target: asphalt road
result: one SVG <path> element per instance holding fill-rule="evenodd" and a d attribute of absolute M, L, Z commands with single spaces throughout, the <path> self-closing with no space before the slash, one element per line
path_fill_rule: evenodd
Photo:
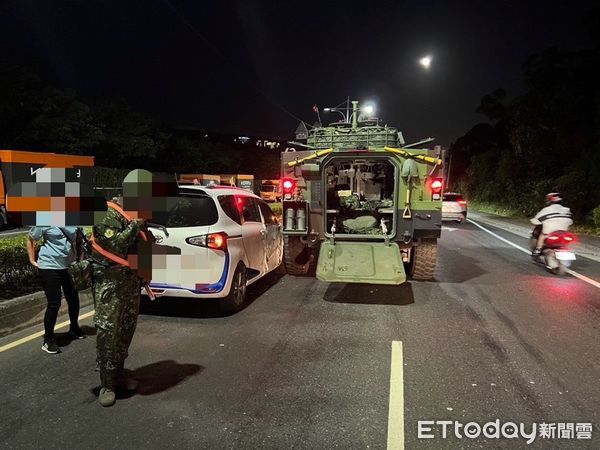
<path fill-rule="evenodd" d="M 405 448 L 526 448 L 525 439 L 509 439 L 441 437 L 441 428 L 434 429 L 434 439 L 418 439 L 418 421 L 437 420 L 484 423 L 494 421 L 524 423 L 528 431 L 533 423 L 593 423 L 592 440 L 537 438 L 529 448 L 600 448 L 600 289 L 573 277 L 554 277 L 511 246 L 469 223 L 444 229 L 435 282 L 410 282 L 398 287 L 322 283 L 313 278 L 272 275 L 250 288 L 251 304 L 236 316 L 220 317 L 214 305 L 162 300 L 144 307 L 127 364 L 141 384 L 137 395 L 122 395 L 113 408 L 102 408 L 97 402 L 98 376 L 94 369 L 94 338 L 64 344 L 62 355 L 43 354 L 38 339 L 0 353 L 0 445 L 9 448 L 153 448 L 269 448 L 330 449 L 386 448 L 389 428 L 397 437 L 403 412 Z M 580 258 L 574 270 L 600 281 L 600 263 Z M 498 229 L 489 229 L 512 242 L 526 247 L 525 239 Z M 392 341 L 401 341 L 402 359 L 392 363 Z M 0 340 L 3 345 L 21 336 Z"/>

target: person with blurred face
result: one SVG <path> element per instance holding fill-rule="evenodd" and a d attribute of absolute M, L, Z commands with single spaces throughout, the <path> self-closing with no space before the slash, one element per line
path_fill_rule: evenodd
<path fill-rule="evenodd" d="M 70 325 L 68 336 L 72 339 L 83 339 L 87 337 L 78 324 L 78 319 L 80 308 L 79 295 L 68 272 L 68 267 L 77 257 L 77 245 L 78 239 L 76 227 L 64 227 L 36 226 L 31 228 L 28 235 L 27 248 L 30 263 L 39 269 L 43 288 L 47 299 L 47 306 L 44 317 L 44 334 L 42 350 L 51 354 L 57 354 L 61 352 L 55 340 L 54 331 L 61 303 L 63 293 L 68 306 Z M 43 242 L 36 259 L 35 243 L 40 240 Z"/>
<path fill-rule="evenodd" d="M 123 184 L 123 195 L 120 202 L 108 202 L 107 214 L 101 222 L 93 227 L 92 241 L 94 257 L 102 261 L 104 265 L 94 265 L 93 290 L 95 305 L 94 321 L 97 328 L 97 359 L 101 380 L 101 388 L 99 399 L 102 406 L 112 406 L 116 401 L 115 393 L 116 387 L 122 387 L 134 391 L 137 385 L 134 379 L 126 379 L 124 371 L 124 364 L 136 327 L 139 310 L 141 284 L 143 280 L 136 268 L 130 264 L 131 256 L 137 254 L 137 247 L 141 241 L 152 241 L 152 236 L 145 228 L 145 221 L 151 218 L 153 205 L 152 173 L 140 169 L 131 171 L 125 178 Z"/>

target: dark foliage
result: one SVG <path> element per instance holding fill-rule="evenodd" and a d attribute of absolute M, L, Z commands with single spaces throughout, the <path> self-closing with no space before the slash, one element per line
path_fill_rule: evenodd
<path fill-rule="evenodd" d="M 160 123 L 135 111 L 121 98 L 109 99 L 99 104 L 89 104 L 78 96 L 75 91 L 47 86 L 37 75 L 22 67 L 0 67 L 0 148 L 58 152 L 63 153 L 94 155 L 97 166 L 125 169 L 142 168 L 157 172 L 176 173 L 243 173 L 254 174 L 256 179 L 275 177 L 279 172 L 279 153 L 250 146 L 236 145 L 231 140 L 206 138 L 203 132 L 177 130 Z"/>
<path fill-rule="evenodd" d="M 532 56 L 522 65 L 526 92 L 508 102 L 506 92 L 500 89 L 489 95 L 484 96 L 477 111 L 485 115 L 492 124 L 478 124 L 452 146 L 453 176 L 472 199 L 497 204 L 518 210 L 529 216 L 542 206 L 544 195 L 549 191 L 561 191 L 578 220 L 591 219 L 591 211 L 600 204 L 600 83 L 596 74 L 600 72 L 600 50 L 569 51 L 552 48 Z"/>

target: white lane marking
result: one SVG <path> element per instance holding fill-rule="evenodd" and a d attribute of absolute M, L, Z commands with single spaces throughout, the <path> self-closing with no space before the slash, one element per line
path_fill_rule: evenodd
<path fill-rule="evenodd" d="M 523 252 L 529 255 L 532 253 L 530 251 L 518 245 L 513 243 L 491 231 L 479 224 L 475 222 L 471 219 L 466 219 L 472 223 L 479 228 L 491 235 L 502 241 Z M 578 273 L 570 269 L 566 269 L 566 272 L 575 277 L 595 287 L 600 289 L 600 282 L 597 281 Z"/>
<path fill-rule="evenodd" d="M 32 340 L 43 336 L 45 331 L 40 331 L 35 333 L 28 336 L 22 338 L 18 340 L 0 347 L 0 353 L 8 350 L 23 344 Z M 83 314 L 79 316 L 79 320 L 86 319 L 94 314 L 94 310 Z M 70 321 L 65 321 L 55 326 L 55 330 L 63 328 L 70 324 Z"/>
<path fill-rule="evenodd" d="M 404 450 L 404 397 L 403 374 L 403 349 L 401 341 L 392 341 L 391 358 L 390 384 L 388 422 L 387 445 L 387 450 Z"/>
<path fill-rule="evenodd" d="M 566 269 L 566 272 L 575 277 L 592 285 L 600 289 L 600 282 L 598 282 L 590 278 L 576 272 L 570 269 Z"/>

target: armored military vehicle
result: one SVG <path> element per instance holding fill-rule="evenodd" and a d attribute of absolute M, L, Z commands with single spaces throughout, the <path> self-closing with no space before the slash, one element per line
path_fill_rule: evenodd
<path fill-rule="evenodd" d="M 413 148 L 433 139 L 406 146 L 402 134 L 395 128 L 381 125 L 379 120 L 362 114 L 357 101 L 352 101 L 352 113 L 342 121 L 325 126 L 316 126 L 309 130 L 302 123 L 297 132 L 297 143 L 303 150 L 282 152 L 282 177 L 281 182 L 283 214 L 284 260 L 287 273 L 295 275 L 306 275 L 315 270 L 318 279 L 331 282 L 353 282 L 383 284 L 400 284 L 406 281 L 407 274 L 418 281 L 431 279 L 435 270 L 437 255 L 437 240 L 441 234 L 442 190 L 443 186 L 442 159 L 439 149 Z"/>

